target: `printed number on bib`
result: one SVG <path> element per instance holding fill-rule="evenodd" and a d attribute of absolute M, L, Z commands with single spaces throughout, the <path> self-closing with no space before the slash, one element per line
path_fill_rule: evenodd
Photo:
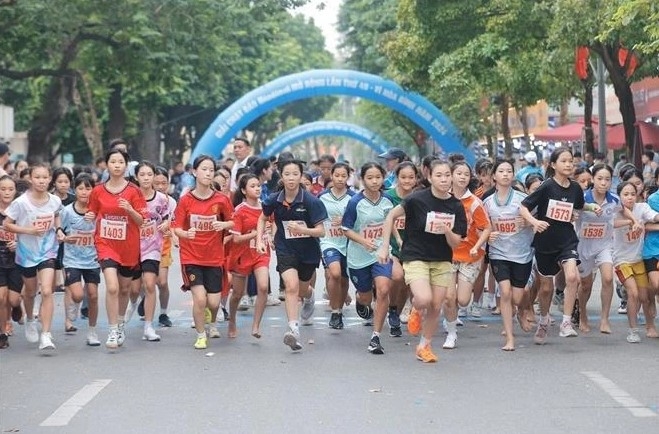
<path fill-rule="evenodd" d="M 641 239 L 643 235 L 644 229 L 640 228 L 636 230 L 628 230 L 625 234 L 625 241 L 628 243 L 634 243 Z"/>
<path fill-rule="evenodd" d="M 326 227 L 326 236 L 332 238 L 343 237 L 344 235 L 343 231 L 340 224 L 339 225 L 331 224 L 333 223 L 328 223 Z"/>
<path fill-rule="evenodd" d="M 85 247 L 94 245 L 94 231 L 79 231 L 75 233 L 76 237 L 75 241 L 75 245 Z"/>
<path fill-rule="evenodd" d="M 140 228 L 140 238 L 142 239 L 146 239 L 150 238 L 154 236 L 156 232 L 156 223 L 154 222 L 150 222 Z"/>
<path fill-rule="evenodd" d="M 126 240 L 127 230 L 127 223 L 124 221 L 117 221 L 113 220 L 101 219 L 101 226 L 100 237 L 111 240 Z"/>
<path fill-rule="evenodd" d="M 453 229 L 455 221 L 455 214 L 437 213 L 432 211 L 427 213 L 426 223 L 425 228 L 425 232 L 436 234 L 444 233 L 449 230 Z"/>
<path fill-rule="evenodd" d="M 16 237 L 14 233 L 5 230 L 4 228 L 0 227 L 0 241 L 5 242 L 11 242 L 16 240 Z"/>
<path fill-rule="evenodd" d="M 213 224 L 216 220 L 216 216 L 212 215 L 212 216 L 201 215 L 191 214 L 190 217 L 190 227 L 196 229 L 196 231 L 204 232 L 213 231 Z"/>
<path fill-rule="evenodd" d="M 292 231 L 288 228 L 289 223 L 296 223 L 299 225 L 305 226 L 306 228 L 306 223 L 303 221 L 282 221 L 283 226 L 286 240 L 287 239 L 309 238 L 310 236 L 305 234 L 299 233 L 301 232 Z"/>
<path fill-rule="evenodd" d="M 517 219 L 514 217 L 504 217 L 493 221 L 494 231 L 504 234 L 513 234 L 518 232 L 518 228 Z"/>
<path fill-rule="evenodd" d="M 43 230 L 47 231 L 52 227 L 53 223 L 54 215 L 52 214 L 45 214 L 43 215 L 37 215 L 33 223 L 33 227 L 38 230 Z"/>
<path fill-rule="evenodd" d="M 564 222 L 570 222 L 571 220 L 573 208 L 573 204 L 569 202 L 559 201 L 550 198 L 548 205 L 547 212 L 547 217 L 553 220 Z"/>
<path fill-rule="evenodd" d="M 365 239 L 370 240 L 376 240 L 382 238 L 383 230 L 383 223 L 377 223 L 375 224 L 370 224 L 365 226 L 362 230 L 362 235 Z"/>
<path fill-rule="evenodd" d="M 582 238 L 587 239 L 600 239 L 604 238 L 606 227 L 606 223 L 583 223 L 581 230 L 581 234 Z"/>
<path fill-rule="evenodd" d="M 405 217 L 398 217 L 394 222 L 394 228 L 398 230 L 403 230 L 405 229 L 406 219 Z"/>

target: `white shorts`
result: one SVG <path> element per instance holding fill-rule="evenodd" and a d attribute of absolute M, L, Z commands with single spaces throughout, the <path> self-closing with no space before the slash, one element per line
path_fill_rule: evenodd
<path fill-rule="evenodd" d="M 476 280 L 480 272 L 481 266 L 484 264 L 482 259 L 472 263 L 457 262 L 453 263 L 453 271 L 457 274 L 457 278 L 465 282 L 473 284 Z"/>
<path fill-rule="evenodd" d="M 613 251 L 612 249 L 605 249 L 596 254 L 595 256 L 587 257 L 580 256 L 579 258 L 581 262 L 578 266 L 579 273 L 581 278 L 587 277 L 591 275 L 603 264 L 609 263 L 613 265 L 613 261 L 612 257 Z"/>

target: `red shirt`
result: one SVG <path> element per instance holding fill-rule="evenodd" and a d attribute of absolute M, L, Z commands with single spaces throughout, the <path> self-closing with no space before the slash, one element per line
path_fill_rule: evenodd
<path fill-rule="evenodd" d="M 219 267 L 224 266 L 225 257 L 224 240 L 224 231 L 217 232 L 211 229 L 212 221 L 229 221 L 233 212 L 233 207 L 227 196 L 215 191 L 208 199 L 200 199 L 191 191 L 181 197 L 176 208 L 173 227 L 188 231 L 193 225 L 196 229 L 195 239 L 180 238 L 180 260 L 182 265 L 193 265 Z"/>
<path fill-rule="evenodd" d="M 144 217 L 148 214 L 146 201 L 138 187 L 129 182 L 121 192 L 115 193 L 108 191 L 105 184 L 95 186 L 91 193 L 89 201 L 89 211 L 94 212 L 96 216 L 95 242 L 99 261 L 107 259 L 112 259 L 122 266 L 134 267 L 140 264 L 140 228 L 125 210 L 118 206 L 119 199 L 123 198 L 129 202 L 134 209 Z"/>
<path fill-rule="evenodd" d="M 230 231 L 234 234 L 241 235 L 247 234 L 256 229 L 262 211 L 261 207 L 255 208 L 246 203 L 242 203 L 236 207 L 232 219 L 234 222 L 234 228 Z M 233 242 L 231 248 L 231 254 L 230 269 L 240 259 L 240 264 L 253 264 L 257 262 L 261 256 L 256 250 L 256 238 L 240 243 Z M 266 249 L 268 249 L 269 242 L 265 239 Z M 269 251 L 267 250 L 265 256 L 269 256 Z M 268 236 L 266 233 L 264 237 Z"/>

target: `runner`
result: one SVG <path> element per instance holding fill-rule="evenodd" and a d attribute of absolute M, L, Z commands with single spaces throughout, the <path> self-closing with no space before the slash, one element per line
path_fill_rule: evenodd
<path fill-rule="evenodd" d="M 53 291 L 58 244 L 55 231 L 60 225 L 61 199 L 47 192 L 51 177 L 50 170 L 45 164 L 40 163 L 29 167 L 30 185 L 28 191 L 13 201 L 5 211 L 6 217 L 3 223 L 5 230 L 17 234 L 16 263 L 23 278 L 24 289 L 23 294 L 27 318 L 25 331 L 27 342 L 34 343 L 39 342 L 39 350 L 54 350 L 55 346 L 50 332 L 54 308 Z M 38 285 L 41 293 L 41 304 L 39 314 L 42 330 L 39 336 L 37 321 L 34 317 L 33 311 Z"/>
<path fill-rule="evenodd" d="M 276 225 L 274 241 L 277 258 L 277 270 L 280 274 L 285 286 L 285 305 L 288 322 L 288 329 L 284 335 L 284 343 L 294 351 L 301 350 L 298 314 L 298 300 L 302 297 L 303 305 L 300 317 L 304 323 L 310 324 L 315 308 L 314 290 L 308 286 L 319 264 L 321 256 L 318 238 L 325 236 L 324 223 L 328 217 L 325 208 L 319 200 L 301 186 L 303 170 L 303 164 L 296 160 L 285 160 L 280 165 L 283 190 L 270 195 L 262 205 L 263 211 L 258 221 L 256 241 L 257 253 L 266 254 L 266 245 L 264 238 L 266 224 L 271 215 Z"/>
<path fill-rule="evenodd" d="M 23 285 L 22 277 L 20 272 L 16 265 L 15 259 L 16 241 L 16 234 L 4 230 L 3 223 L 6 218 L 5 212 L 15 198 L 16 194 L 16 184 L 13 178 L 8 175 L 3 175 L 0 179 L 0 349 L 8 348 L 9 344 L 8 336 L 12 334 L 11 313 L 14 308 L 20 310 L 22 301 L 21 292 Z"/>
<path fill-rule="evenodd" d="M 207 155 L 200 155 L 193 161 L 193 172 L 195 179 L 195 185 L 193 189 L 181 197 L 176 208 L 173 224 L 173 232 L 178 237 L 180 245 L 180 258 L 184 283 L 183 289 L 191 291 L 193 300 L 193 316 L 197 336 L 194 345 L 194 349 L 207 349 L 207 337 L 220 337 L 213 329 L 220 303 L 225 261 L 224 240 L 224 232 L 233 228 L 234 223 L 230 219 L 233 212 L 233 207 L 227 196 L 211 188 L 215 171 L 215 164 L 213 158 Z M 205 329 L 205 311 L 208 306 L 211 314 L 209 336 Z"/>
<path fill-rule="evenodd" d="M 430 182 L 432 187 L 415 192 L 407 197 L 388 214 L 384 225 L 382 243 L 378 251 L 379 266 L 390 264 L 390 256 L 389 242 L 397 218 L 405 217 L 405 229 L 401 253 L 406 281 L 411 287 L 413 308 L 408 323 L 408 330 L 415 335 L 422 330 L 423 334 L 416 350 L 416 358 L 424 363 L 435 362 L 439 359 L 433 352 L 431 344 L 433 335 L 437 328 L 439 316 L 448 287 L 455 285 L 452 264 L 452 248 L 457 247 L 467 232 L 467 221 L 464 208 L 459 200 L 449 193 L 452 183 L 451 166 L 446 162 L 435 160 L 431 162 Z M 378 288 L 378 300 L 381 295 Z"/>

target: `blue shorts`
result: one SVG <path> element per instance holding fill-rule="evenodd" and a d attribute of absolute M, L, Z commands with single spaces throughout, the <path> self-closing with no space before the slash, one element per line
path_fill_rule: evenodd
<path fill-rule="evenodd" d="M 349 268 L 350 279 L 358 292 L 367 292 L 372 291 L 374 279 L 377 277 L 386 277 L 390 279 L 392 278 L 392 271 L 393 263 L 390 259 L 387 264 L 381 264 L 377 262 L 364 268 L 358 269 Z"/>
<path fill-rule="evenodd" d="M 347 266 L 347 257 L 334 248 L 328 248 L 322 252 L 322 261 L 325 268 L 328 268 L 331 263 L 335 262 L 339 262 L 341 267 L 341 275 L 344 277 L 348 277 Z"/>

